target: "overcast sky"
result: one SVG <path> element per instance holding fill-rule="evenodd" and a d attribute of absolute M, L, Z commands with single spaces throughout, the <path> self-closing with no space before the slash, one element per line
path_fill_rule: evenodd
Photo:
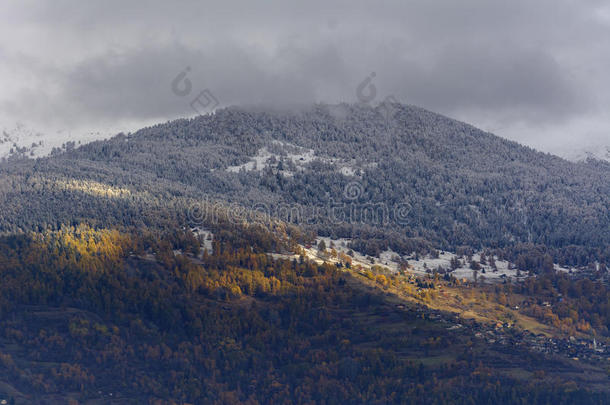
<path fill-rule="evenodd" d="M 359 84 L 374 71 L 375 103 L 391 95 L 401 102 L 420 106 L 466 121 L 494 133 L 551 152 L 587 145 L 610 144 L 610 4 L 594 0 L 524 0 L 320 1 L 156 1 L 2 0 L 0 8 L 0 120 L 18 121 L 46 128 L 86 128 L 92 130 L 138 126 L 195 114 L 189 103 L 206 88 L 221 105 L 265 103 L 357 102 L 356 90 Z M 189 92 L 182 80 L 177 92 L 172 90 L 172 80 L 188 67 Z"/>

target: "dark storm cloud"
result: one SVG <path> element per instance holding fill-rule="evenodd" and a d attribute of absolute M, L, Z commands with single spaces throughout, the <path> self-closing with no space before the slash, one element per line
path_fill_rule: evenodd
<path fill-rule="evenodd" d="M 344 81 L 345 67 L 335 49 L 329 47 L 321 49 L 305 49 L 287 48 L 265 57 L 255 54 L 257 50 L 226 42 L 221 45 L 195 49 L 176 44 L 168 44 L 164 46 L 153 46 L 118 52 L 114 51 L 86 59 L 65 70 L 46 71 L 47 77 L 54 76 L 51 80 L 58 85 L 54 103 L 84 119 L 96 117 L 119 118 L 146 118 L 194 115 L 191 103 L 200 91 L 208 89 L 219 98 L 223 106 L 235 104 L 293 104 L 311 103 L 317 99 L 316 89 L 353 85 Z M 29 110 L 39 108 L 45 110 L 49 97 L 43 90 L 36 94 L 24 89 L 17 102 L 9 102 L 15 112 L 28 101 Z M 186 68 L 189 73 L 184 77 L 191 82 L 192 88 L 187 95 L 176 95 L 172 90 L 172 81 Z M 33 99 L 44 100 L 42 105 Z"/>
<path fill-rule="evenodd" d="M 547 135 L 550 142 L 560 143 L 567 135 L 560 130 L 568 123 L 585 119 L 592 123 L 582 137 L 606 138 L 610 123 L 601 112 L 608 106 L 610 26 L 610 14 L 601 1 L 437 1 L 371 2 L 355 1 L 315 2 L 145 2 L 106 1 L 82 2 L 61 0 L 51 3 L 9 2 L 2 11 L 5 39 L 0 41 L 1 73 L 10 91 L 0 102 L 0 112 L 16 116 L 25 115 L 42 120 L 98 124 L 109 121 L 165 119 L 195 114 L 189 103 L 200 91 L 208 88 L 223 106 L 234 104 L 278 104 L 356 101 L 355 87 L 368 75 L 374 71 L 379 103 L 387 95 L 477 124 L 507 127 L 506 135 L 528 141 L 514 131 Z M 171 81 L 188 66 L 193 90 L 186 96 L 177 96 L 171 89 Z"/>
<path fill-rule="evenodd" d="M 397 75 L 397 93 L 406 96 L 413 103 L 444 111 L 456 111 L 473 108 L 507 113 L 540 122 L 559 118 L 563 120 L 574 114 L 580 113 L 589 106 L 590 101 L 587 94 L 580 92 L 578 87 L 551 56 L 542 51 L 518 49 L 480 49 L 467 49 L 447 48 L 424 66 L 415 61 L 406 65 L 402 79 Z"/>

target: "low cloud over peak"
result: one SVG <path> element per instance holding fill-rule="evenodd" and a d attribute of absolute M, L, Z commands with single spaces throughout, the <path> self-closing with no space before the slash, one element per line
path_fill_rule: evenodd
<path fill-rule="evenodd" d="M 5 90 L 0 97 L 0 117 L 4 120 L 31 121 L 43 126 L 103 128 L 106 124 L 149 122 L 194 115 L 202 109 L 237 104 L 283 105 L 322 102 L 357 102 L 357 86 L 369 77 L 376 90 L 373 104 L 388 96 L 455 117 L 535 147 L 557 152 L 576 139 L 583 143 L 610 143 L 610 119 L 607 115 L 610 60 L 610 10 L 600 1 L 518 1 L 509 3 L 469 0 L 458 4 L 451 1 L 432 2 L 422 1 L 372 3 L 352 1 L 294 3 L 290 2 L 266 2 L 262 5 L 239 1 L 170 3 L 158 1 L 145 3 L 110 1 L 79 2 L 66 0 L 50 3 L 7 1 L 0 6 L 0 80 Z M 182 73 L 180 84 L 190 83 L 189 91 L 174 91 L 172 83 Z"/>

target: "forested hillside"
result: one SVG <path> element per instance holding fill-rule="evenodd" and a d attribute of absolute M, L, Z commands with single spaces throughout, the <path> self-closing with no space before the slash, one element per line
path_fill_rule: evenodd
<path fill-rule="evenodd" d="M 610 166 L 598 160 L 575 164 L 518 145 L 425 110 L 406 106 L 319 105 L 295 112 L 231 108 L 190 120 L 179 120 L 76 148 L 71 144 L 45 158 L 31 160 L 14 157 L 0 163 L 0 398 L 15 403 L 191 403 L 537 403 L 604 403 L 607 395 L 610 306 L 606 264 L 610 264 Z M 503 260 L 526 274 L 494 285 L 484 283 L 483 258 Z M 448 269 L 436 268 L 415 276 L 407 260 L 439 256 L 439 249 L 457 252 Z M 349 239 L 345 252 L 320 244 L 312 258 L 311 247 L 320 236 Z M 463 261 L 475 272 L 473 281 L 460 280 L 451 274 Z M 379 263 L 384 252 L 393 251 L 400 269 L 393 272 Z M 588 267 L 576 276 L 554 272 L 556 264 Z M 352 264 L 351 248 L 367 256 L 371 265 Z"/>
<path fill-rule="evenodd" d="M 411 304 L 395 306 L 387 293 L 371 288 L 333 264 L 317 264 L 302 257 L 297 260 L 273 259 L 262 252 L 274 244 L 288 247 L 261 226 L 229 227 L 214 240 L 213 253 L 200 252 L 200 242 L 189 232 L 163 233 L 100 229 L 82 225 L 55 230 L 0 238 L 0 320 L 0 396 L 13 403 L 126 403 L 176 404 L 189 403 L 233 404 L 318 403 L 358 403 L 469 404 L 474 403 L 521 404 L 603 403 L 606 392 L 600 387 L 607 375 L 590 365 L 585 376 L 579 364 L 547 356 L 523 348 L 489 344 L 476 338 L 470 328 L 447 328 L 447 320 L 432 318 Z M 475 328 L 477 322 L 460 321 Z M 572 375 L 583 375 L 575 383 Z"/>
<path fill-rule="evenodd" d="M 37 161 L 14 159 L 2 165 L 0 228 L 5 231 L 36 229 L 41 224 L 53 227 L 77 217 L 98 219 L 103 224 L 137 224 L 164 221 L 154 211 L 161 209 L 184 219 L 196 200 L 229 202 L 311 229 L 320 234 L 349 237 L 408 253 L 424 245 L 455 251 L 459 247 L 485 247 L 542 251 L 564 265 L 583 265 L 595 261 L 610 261 L 610 165 L 601 162 L 573 163 L 533 150 L 419 108 L 394 104 L 374 108 L 357 105 L 318 105 L 296 112 L 231 108 L 190 120 L 179 120 L 80 147 Z"/>

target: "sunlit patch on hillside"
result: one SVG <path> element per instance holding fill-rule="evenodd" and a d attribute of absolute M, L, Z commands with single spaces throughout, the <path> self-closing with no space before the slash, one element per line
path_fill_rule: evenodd
<path fill-rule="evenodd" d="M 54 183 L 63 190 L 80 191 L 90 195 L 111 198 L 126 198 L 132 194 L 130 190 L 123 188 L 115 187 L 102 183 L 89 180 L 86 181 L 71 179 L 69 180 L 58 180 Z"/>

